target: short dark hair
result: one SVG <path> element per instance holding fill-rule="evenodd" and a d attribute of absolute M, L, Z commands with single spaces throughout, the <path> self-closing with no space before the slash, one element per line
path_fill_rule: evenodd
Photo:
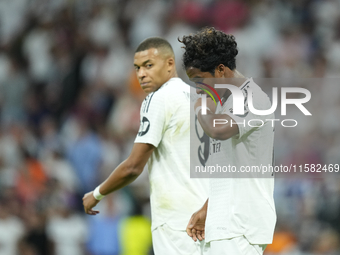
<path fill-rule="evenodd" d="M 147 50 L 153 48 L 159 49 L 160 48 L 164 48 L 170 50 L 172 54 L 173 53 L 173 49 L 170 43 L 166 40 L 160 37 L 150 37 L 141 42 L 137 48 L 135 52 L 135 53 Z"/>
<path fill-rule="evenodd" d="M 217 30 L 213 27 L 206 27 L 201 30 L 195 34 L 191 34 L 187 36 L 183 36 L 182 40 L 177 39 L 186 46 L 184 46 L 185 52 L 183 56 L 183 65 L 185 69 L 190 67 L 194 67 L 199 69 L 203 72 L 209 72 L 213 74 L 215 69 L 218 65 L 222 64 L 232 70 L 236 69 L 236 56 L 238 53 L 237 44 L 233 35 L 228 35 L 221 31 Z"/>

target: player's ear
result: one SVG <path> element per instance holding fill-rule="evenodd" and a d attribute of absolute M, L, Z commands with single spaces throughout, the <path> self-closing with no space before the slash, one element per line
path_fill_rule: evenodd
<path fill-rule="evenodd" d="M 174 58 L 170 57 L 172 58 L 168 58 L 167 62 L 168 72 L 169 72 L 173 69 L 175 68 L 175 62 Z"/>
<path fill-rule="evenodd" d="M 217 78 L 219 78 L 224 77 L 227 70 L 226 71 L 227 66 L 226 68 L 223 64 L 219 64 L 215 69 L 215 75 L 213 75 Z"/>
<path fill-rule="evenodd" d="M 233 72 L 226 66 L 222 64 L 218 65 L 215 69 L 215 77 L 219 78 L 223 77 L 228 78 L 232 77 Z"/>

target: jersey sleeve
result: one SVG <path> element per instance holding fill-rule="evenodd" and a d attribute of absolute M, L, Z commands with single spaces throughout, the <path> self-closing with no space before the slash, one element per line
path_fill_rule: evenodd
<path fill-rule="evenodd" d="M 165 101 L 158 92 L 150 93 L 143 102 L 140 111 L 140 125 L 138 133 L 135 140 L 135 143 L 146 143 L 151 144 L 157 147 L 161 140 L 163 136 L 165 130 L 166 124 L 166 112 Z"/>
<path fill-rule="evenodd" d="M 232 113 L 232 108 L 224 109 L 223 114 L 227 114 L 228 115 L 234 120 L 233 123 L 238 125 L 239 133 L 237 138 L 242 138 L 245 134 L 249 134 L 249 132 L 252 132 L 262 127 L 267 121 L 268 116 L 262 115 L 257 115 L 253 113 L 249 110 L 247 96 L 247 90 L 244 90 L 244 94 L 245 98 L 244 103 L 244 114 L 242 115 L 236 115 Z M 260 95 L 260 96 L 256 95 L 254 99 L 253 98 L 255 108 L 260 110 L 267 109 L 271 106 L 269 104 L 269 106 L 264 102 L 268 101 L 264 97 Z"/>

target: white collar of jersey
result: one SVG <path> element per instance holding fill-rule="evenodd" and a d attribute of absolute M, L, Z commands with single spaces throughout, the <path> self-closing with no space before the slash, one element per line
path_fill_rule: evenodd
<path fill-rule="evenodd" d="M 175 77 L 171 78 L 161 86 L 160 86 L 159 90 L 160 89 L 165 86 L 171 81 L 177 80 L 181 80 L 182 79 L 178 77 Z"/>
<path fill-rule="evenodd" d="M 249 84 L 253 83 L 253 78 L 251 77 L 249 78 L 239 87 L 241 91 L 247 84 Z M 222 105 L 225 103 L 229 96 L 226 98 L 225 95 L 226 94 L 224 94 L 221 99 L 222 103 Z"/>
<path fill-rule="evenodd" d="M 169 81 L 173 80 L 182 79 L 178 77 L 177 77 L 173 77 L 169 79 Z"/>
<path fill-rule="evenodd" d="M 253 83 L 253 78 L 251 77 L 249 78 L 240 86 L 240 90 L 241 90 L 249 83 Z"/>

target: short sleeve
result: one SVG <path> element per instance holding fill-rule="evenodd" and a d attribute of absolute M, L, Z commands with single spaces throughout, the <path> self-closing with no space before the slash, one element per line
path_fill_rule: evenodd
<path fill-rule="evenodd" d="M 225 114 L 229 115 L 233 120 L 233 125 L 235 122 L 238 126 L 239 131 L 238 138 L 240 138 L 244 136 L 244 135 L 259 129 L 260 128 L 268 121 L 266 120 L 269 116 L 262 115 L 258 115 L 253 113 L 249 110 L 247 96 L 247 92 L 248 91 L 244 90 L 246 93 L 244 93 L 245 97 L 244 115 L 237 115 L 233 114 L 233 108 L 231 107 L 226 107 L 223 111 L 222 113 Z M 253 98 L 254 107 L 259 110 L 269 109 L 270 107 L 269 103 L 268 98 L 263 95 L 256 93 Z"/>
<path fill-rule="evenodd" d="M 166 124 L 165 122 L 166 116 L 166 112 L 165 101 L 163 97 L 162 99 L 162 94 L 157 91 L 153 93 L 149 94 L 143 102 L 140 111 L 140 125 L 138 133 L 135 140 L 135 143 L 148 143 L 154 145 L 156 148 L 162 139 L 165 129 Z"/>
<path fill-rule="evenodd" d="M 262 119 L 264 117 L 256 115 L 255 115 L 248 111 L 243 115 L 235 115 L 231 113 L 226 113 L 234 120 L 232 124 L 237 123 L 239 129 L 239 133 L 238 138 L 241 138 L 243 135 L 256 130 L 264 124 L 264 123 Z"/>

